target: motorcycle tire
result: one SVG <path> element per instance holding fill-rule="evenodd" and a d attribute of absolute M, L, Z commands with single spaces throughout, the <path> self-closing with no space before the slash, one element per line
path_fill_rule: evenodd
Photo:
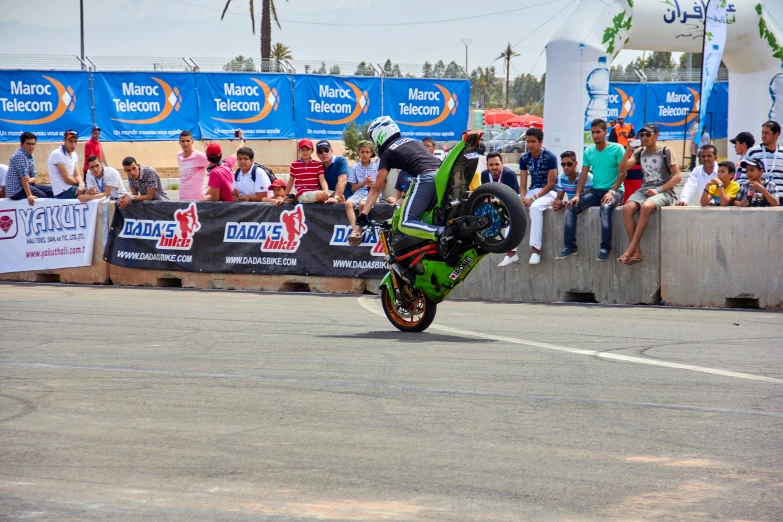
<path fill-rule="evenodd" d="M 525 235 L 527 226 L 527 215 L 519 196 L 514 190 L 501 183 L 485 183 L 472 192 L 464 207 L 463 215 L 489 215 L 493 220 L 493 224 L 489 229 L 478 232 L 473 239 L 480 243 L 478 247 L 481 251 L 489 253 L 504 253 L 515 249 L 522 241 Z M 486 235 L 489 230 L 491 237 Z"/>
<path fill-rule="evenodd" d="M 405 332 L 421 332 L 427 329 L 433 323 L 437 309 L 437 305 L 426 297 L 421 290 L 415 289 L 418 299 L 418 308 L 415 314 L 406 309 L 407 314 L 402 311 L 400 303 L 392 298 L 386 288 L 381 288 L 382 300 L 382 306 L 385 313 L 390 322 L 399 330 Z"/>

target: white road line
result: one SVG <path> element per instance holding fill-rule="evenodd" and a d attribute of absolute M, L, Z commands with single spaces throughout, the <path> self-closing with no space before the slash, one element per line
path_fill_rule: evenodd
<path fill-rule="evenodd" d="M 567 347 L 546 343 L 454 328 L 433 324 L 428 328 L 469 337 L 486 339 L 513 344 L 522 345 L 558 351 L 579 355 L 584 355 L 624 362 L 649 365 L 711 374 L 756 381 L 783 384 L 783 379 L 718 369 L 645 358 L 641 357 Z M 378 298 L 367 296 L 358 297 L 358 302 L 365 309 L 379 316 L 386 318 Z"/>

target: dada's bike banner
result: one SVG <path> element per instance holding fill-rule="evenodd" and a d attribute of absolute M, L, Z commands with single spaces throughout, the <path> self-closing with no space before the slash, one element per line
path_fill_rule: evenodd
<path fill-rule="evenodd" d="M 349 247 L 348 236 L 351 232 L 343 205 L 276 205 L 269 203 L 238 203 L 230 205 L 218 202 L 137 202 L 123 209 L 117 208 L 105 250 L 105 260 L 112 264 L 128 268 L 218 273 L 228 273 L 381 278 L 387 271 L 382 245 L 376 232 L 365 231 L 361 247 Z M 371 213 L 372 219 L 388 219 L 393 211 L 390 205 L 381 203 Z"/>
<path fill-rule="evenodd" d="M 294 115 L 296 134 L 298 138 L 331 139 L 342 139 L 344 129 L 352 122 L 360 126 L 382 115 L 382 87 L 380 78 L 345 77 L 314 75 L 294 75 Z"/>
<path fill-rule="evenodd" d="M 294 134 L 291 83 L 289 76 L 277 74 L 268 74 L 264 75 L 228 73 L 195 74 L 198 97 L 199 122 L 202 139 L 233 139 L 235 130 L 241 128 L 248 139 L 294 139 Z"/>
<path fill-rule="evenodd" d="M 102 130 L 102 138 L 106 141 L 138 141 L 177 140 L 181 131 L 188 130 L 192 132 L 194 139 L 200 139 L 198 102 L 194 74 L 188 73 L 108 73 L 93 73 L 93 82 L 96 123 Z"/>
<path fill-rule="evenodd" d="M 99 201 L 93 200 L 85 204 L 75 200 L 37 199 L 32 207 L 27 200 L 15 201 L 5 199 L 0 201 L 0 273 L 88 266 L 92 263 L 93 248 Z"/>
<path fill-rule="evenodd" d="M 400 126 L 402 136 L 418 138 L 431 137 L 436 140 L 458 140 L 467 127 L 470 104 L 470 82 L 466 80 L 417 80 L 392 78 L 384 80 L 384 113 L 392 118 Z"/>
<path fill-rule="evenodd" d="M 80 136 L 88 136 L 92 126 L 90 91 L 90 78 L 88 72 L 71 72 L 1 71 L 0 76 L 0 142 L 14 142 L 18 144 L 21 133 L 27 131 L 35 133 L 40 141 L 61 141 L 65 130 L 76 130 Z"/>

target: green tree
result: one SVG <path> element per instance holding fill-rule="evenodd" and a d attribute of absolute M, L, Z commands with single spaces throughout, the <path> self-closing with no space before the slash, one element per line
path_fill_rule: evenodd
<path fill-rule="evenodd" d="M 432 65 L 429 62 L 425 62 L 422 69 L 422 77 L 427 78 L 432 78 L 434 77 Z"/>
<path fill-rule="evenodd" d="M 374 76 L 375 72 L 372 66 L 368 65 L 366 62 L 362 61 L 357 67 L 356 72 L 355 70 L 354 76 Z"/>
<path fill-rule="evenodd" d="M 246 58 L 241 55 L 239 55 L 224 65 L 223 68 L 224 71 L 237 72 L 255 72 L 256 70 L 254 62 L 252 58 Z"/>
<path fill-rule="evenodd" d="M 398 78 L 403 76 L 399 65 L 395 64 L 392 70 L 392 77 L 398 77 Z"/>
<path fill-rule="evenodd" d="M 499 104 L 502 96 L 502 86 L 500 80 L 497 78 L 494 66 L 490 66 L 486 68 L 479 67 L 473 70 L 470 76 L 472 101 L 478 101 L 481 107 L 486 108 L 492 107 L 495 103 Z"/>
<path fill-rule="evenodd" d="M 461 68 L 455 61 L 451 61 L 446 68 L 444 76 L 446 78 L 460 78 L 464 77 L 463 72 Z"/>
<path fill-rule="evenodd" d="M 271 23 L 273 19 L 280 30 L 281 26 L 276 11 L 274 0 L 261 0 L 261 14 L 260 47 L 262 61 L 271 57 Z M 252 33 L 255 34 L 255 11 L 254 0 L 249 0 Z M 221 16 L 221 21 L 223 20 L 232 0 L 227 0 Z"/>
<path fill-rule="evenodd" d="M 327 71 L 326 67 L 325 62 L 322 62 L 320 68 L 315 71 L 314 70 L 314 74 L 325 75 L 327 74 Z"/>
<path fill-rule="evenodd" d="M 434 65 L 433 72 L 433 76 L 436 78 L 442 78 L 446 75 L 445 74 L 446 67 L 442 60 L 440 60 Z"/>
<path fill-rule="evenodd" d="M 355 122 L 351 122 L 348 126 L 345 127 L 343 134 L 343 139 L 345 146 L 346 156 L 355 161 L 359 161 L 359 143 L 364 140 L 370 140 L 369 129 L 370 122 L 366 122 L 361 128 Z"/>
<path fill-rule="evenodd" d="M 282 72 L 283 68 L 278 61 L 294 59 L 289 47 L 279 42 L 274 44 L 271 50 L 271 58 L 275 60 L 275 72 Z"/>
<path fill-rule="evenodd" d="M 339 66 L 339 65 L 336 64 L 331 67 L 330 72 L 331 75 L 337 76 L 341 75 L 341 70 Z"/>
<path fill-rule="evenodd" d="M 502 51 L 500 55 L 497 59 L 501 59 L 505 62 L 506 76 L 506 93 L 505 108 L 508 108 L 509 104 L 509 94 L 510 66 L 511 59 L 515 57 L 520 55 L 514 51 L 509 41 L 507 47 Z"/>

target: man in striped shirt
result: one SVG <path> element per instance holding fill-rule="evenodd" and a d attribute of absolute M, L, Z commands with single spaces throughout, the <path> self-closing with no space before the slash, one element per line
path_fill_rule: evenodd
<path fill-rule="evenodd" d="M 761 136 L 761 145 L 751 148 L 747 153 L 746 158 L 752 160 L 761 160 L 765 168 L 763 177 L 768 181 L 774 182 L 778 189 L 779 195 L 783 189 L 783 147 L 777 144 L 781 131 L 781 127 L 778 122 L 771 120 L 763 124 Z M 738 180 L 741 186 L 748 183 L 748 177 L 743 173 Z M 780 203 L 783 204 L 783 197 L 780 197 Z"/>
<path fill-rule="evenodd" d="M 298 143 L 300 158 L 290 165 L 289 178 L 286 188 L 286 194 L 290 193 L 293 188 L 296 192 L 297 201 L 301 203 L 325 203 L 330 199 L 323 164 L 312 159 L 313 145 L 311 139 L 302 139 Z"/>

